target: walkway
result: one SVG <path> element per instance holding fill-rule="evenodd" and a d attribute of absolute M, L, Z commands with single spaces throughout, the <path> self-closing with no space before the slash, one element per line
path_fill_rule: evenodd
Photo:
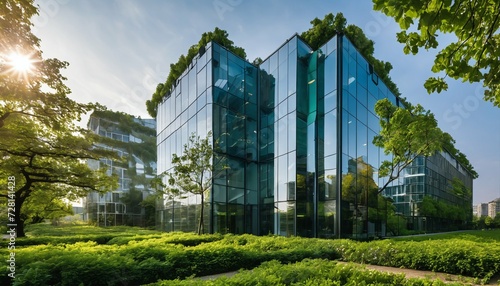
<path fill-rule="evenodd" d="M 375 265 L 363 264 L 351 263 L 356 264 L 366 268 L 383 272 L 392 273 L 404 273 L 407 278 L 420 278 L 439 279 L 445 282 L 458 282 L 469 283 L 474 286 L 479 285 L 500 285 L 500 276 L 495 277 L 491 279 L 489 283 L 485 284 L 474 284 L 474 278 L 467 277 L 458 275 L 453 275 L 445 273 L 408 269 L 399 268 L 382 266 Z M 209 280 L 216 279 L 223 276 L 231 277 L 238 273 L 238 271 L 229 272 L 219 274 L 197 277 L 202 280 Z M 347 262 L 343 262 L 339 261 L 338 263 L 347 264 Z"/>

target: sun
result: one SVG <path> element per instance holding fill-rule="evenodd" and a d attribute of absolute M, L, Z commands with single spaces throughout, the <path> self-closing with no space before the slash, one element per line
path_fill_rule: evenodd
<path fill-rule="evenodd" d="M 13 53 L 8 56 L 8 59 L 7 64 L 11 66 L 11 70 L 16 72 L 20 74 L 24 74 L 28 73 L 32 71 L 34 66 L 33 65 L 34 62 L 29 55 L 24 55 L 17 53 Z"/>

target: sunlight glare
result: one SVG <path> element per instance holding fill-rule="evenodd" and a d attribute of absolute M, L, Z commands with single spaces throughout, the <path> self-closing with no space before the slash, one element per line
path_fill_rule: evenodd
<path fill-rule="evenodd" d="M 12 68 L 14 70 L 18 72 L 19 73 L 25 73 L 30 72 L 33 68 L 33 61 L 29 56 L 16 53 L 12 53 L 9 57 L 9 64 Z"/>

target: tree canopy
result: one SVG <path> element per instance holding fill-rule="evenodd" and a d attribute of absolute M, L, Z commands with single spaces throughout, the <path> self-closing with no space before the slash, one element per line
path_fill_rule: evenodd
<path fill-rule="evenodd" d="M 75 124 L 83 114 L 99 107 L 99 105 L 78 103 L 68 97 L 70 90 L 64 83 L 65 79 L 60 72 L 69 64 L 55 59 L 43 59 L 39 39 L 31 31 L 31 17 L 39 13 L 33 1 L 7 0 L 0 5 L 0 138 L 0 182 L 4 183 L 9 178 L 15 183 L 0 191 L 0 198 L 14 204 L 15 208 L 11 216 L 17 225 L 17 236 L 24 237 L 24 222 L 30 219 L 30 214 L 37 215 L 34 207 L 26 204 L 35 203 L 40 204 L 44 202 L 49 205 L 64 198 L 71 199 L 82 196 L 90 190 L 103 191 L 114 188 L 117 181 L 106 175 L 105 170 L 92 171 L 84 160 L 115 156 L 111 152 L 94 148 L 96 136 Z"/>
<path fill-rule="evenodd" d="M 373 56 L 374 52 L 374 42 L 366 37 L 362 29 L 355 25 L 347 25 L 347 21 L 341 12 L 334 15 L 331 13 L 325 16 L 323 20 L 316 18 L 311 21 L 312 27 L 308 30 L 302 33 L 301 36 L 313 50 L 317 50 L 329 40 L 337 34 L 343 33 L 349 38 L 363 56 L 367 59 L 369 63 L 373 65 L 375 71 L 381 78 L 394 95 L 400 96 L 400 93 L 396 85 L 389 76 L 392 66 L 389 62 L 385 62 L 377 59 Z"/>
<path fill-rule="evenodd" d="M 379 167 L 379 177 L 388 177 L 386 183 L 379 189 L 379 193 L 383 191 L 390 183 L 398 178 L 404 169 L 414 162 L 415 159 L 420 156 L 430 156 L 443 149 L 443 145 L 450 140 L 451 136 L 443 131 L 437 126 L 437 122 L 433 114 L 426 110 L 420 105 L 414 106 L 408 103 L 405 108 L 395 106 L 387 99 L 383 99 L 376 103 L 375 110 L 380 119 L 381 132 L 374 138 L 373 144 L 378 147 L 383 148 L 385 154 L 392 156 L 392 160 L 384 160 Z"/>
<path fill-rule="evenodd" d="M 157 111 L 157 107 L 164 97 L 171 92 L 171 88 L 175 85 L 177 80 L 188 67 L 201 48 L 205 47 L 208 43 L 212 41 L 216 42 L 242 58 L 246 58 L 246 54 L 244 49 L 234 45 L 233 41 L 229 40 L 229 36 L 227 31 L 220 29 L 216 27 L 213 32 L 209 32 L 203 33 L 198 43 L 190 47 L 186 56 L 182 54 L 176 64 L 170 64 L 170 70 L 165 82 L 158 84 L 156 89 L 151 99 L 146 101 L 147 112 L 153 117 L 156 118 Z"/>
<path fill-rule="evenodd" d="M 392 18 L 400 25 L 401 32 L 397 33 L 397 40 L 405 45 L 403 50 L 407 54 L 417 54 L 420 48 L 433 49 L 438 47 L 438 39 L 439 33 L 446 34 L 451 34 L 455 35 L 455 40 L 439 51 L 435 58 L 432 71 L 436 73 L 444 72 L 445 76 L 430 77 L 424 85 L 429 93 L 442 91 L 448 88 L 446 77 L 463 80 L 465 82 L 482 82 L 485 88 L 484 100 L 492 102 L 495 106 L 500 107 L 500 35 L 498 31 L 500 24 L 500 2 L 496 0 L 467 1 L 463 0 L 432 1 L 414 0 L 373 0 L 375 10 L 380 11 Z"/>

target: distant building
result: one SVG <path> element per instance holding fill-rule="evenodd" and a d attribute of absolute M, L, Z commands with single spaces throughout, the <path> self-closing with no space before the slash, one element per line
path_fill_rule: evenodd
<path fill-rule="evenodd" d="M 486 203 L 481 203 L 474 206 L 474 215 L 478 217 L 484 216 L 488 216 L 488 204 Z"/>
<path fill-rule="evenodd" d="M 495 200 L 494 200 L 490 202 L 487 204 L 488 208 L 488 213 L 487 215 L 492 218 L 496 218 L 495 217 L 499 212 L 500 214 L 500 198 Z"/>
<path fill-rule="evenodd" d="M 481 204 L 474 205 L 473 208 L 473 215 L 477 217 L 486 216 L 487 214 L 487 204 L 479 203 Z"/>
<path fill-rule="evenodd" d="M 374 110 L 376 101 L 387 98 L 396 106 L 403 106 L 402 100 L 392 93 L 370 64 L 345 35 L 338 34 L 317 50 L 313 50 L 297 35 L 290 38 L 258 66 L 238 57 L 213 41 L 202 49 L 158 106 L 158 174 L 171 170 L 172 153 L 180 154 L 191 133 L 203 137 L 212 130 L 212 142 L 217 142 L 216 154 L 229 168 L 218 169 L 209 195 L 201 202 L 199 196 L 178 197 L 173 200 L 166 199 L 158 210 L 157 228 L 167 231 L 192 231 L 196 229 L 201 203 L 205 204 L 205 228 L 211 232 L 251 233 L 261 235 L 272 233 L 285 236 L 366 238 L 387 235 L 389 218 L 393 222 L 408 221 L 413 230 L 444 230 L 462 227 L 464 220 L 472 218 L 472 193 L 473 175 L 446 151 L 427 158 L 418 158 L 392 186 L 381 195 L 377 189 L 388 180 L 378 176 L 377 168 L 388 156 L 372 142 L 380 131 L 379 119 Z M 426 196 L 447 205 L 465 209 L 468 218 L 454 220 L 440 218 L 441 213 L 427 217 L 422 215 L 418 207 Z M 452 190 L 452 183 L 457 178 L 467 190 L 461 196 Z M 388 219 L 389 200 L 398 208 Z"/>
<path fill-rule="evenodd" d="M 148 214 L 146 209 L 139 204 L 152 193 L 149 183 L 156 173 L 156 140 L 155 136 L 156 130 L 156 124 L 154 119 L 145 119 L 135 118 L 127 114 L 108 111 L 97 111 L 90 116 L 88 127 L 92 132 L 103 137 L 103 143 L 98 143 L 97 147 L 116 151 L 123 161 L 115 161 L 107 159 L 95 160 L 89 160 L 88 164 L 95 169 L 103 167 L 108 168 L 108 174 L 114 174 L 118 176 L 119 185 L 117 189 L 104 194 L 92 192 L 84 199 L 83 206 L 85 210 L 84 219 L 90 222 L 105 226 L 112 225 L 128 225 L 139 226 L 154 225 L 154 211 Z"/>

